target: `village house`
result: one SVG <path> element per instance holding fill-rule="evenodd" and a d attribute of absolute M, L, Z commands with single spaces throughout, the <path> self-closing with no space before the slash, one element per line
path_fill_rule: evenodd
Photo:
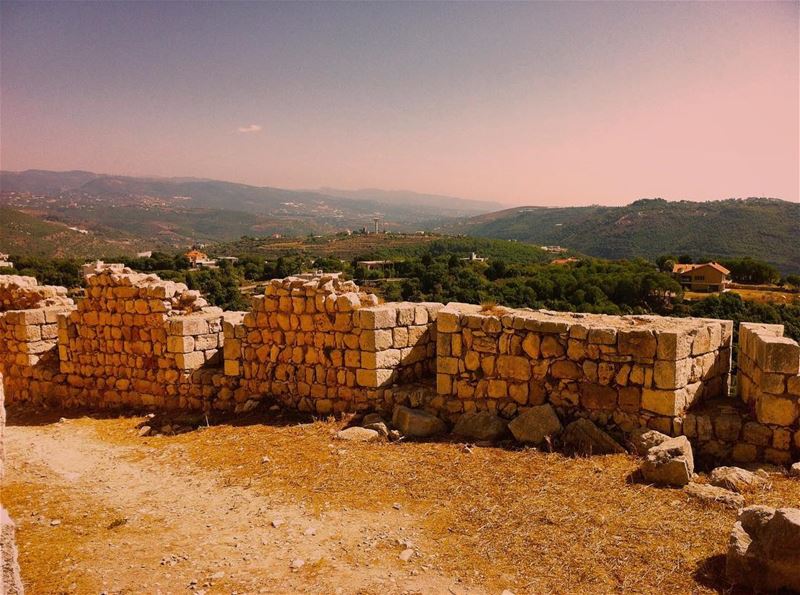
<path fill-rule="evenodd" d="M 196 249 L 190 249 L 185 255 L 193 268 L 216 268 L 217 264 L 217 261 L 209 258 L 206 254 Z"/>
<path fill-rule="evenodd" d="M 357 266 L 365 269 L 369 271 L 378 270 L 383 270 L 394 265 L 394 262 L 389 260 L 365 260 L 361 261 L 357 261 Z"/>
<path fill-rule="evenodd" d="M 702 292 L 720 292 L 725 291 L 728 282 L 728 277 L 730 271 L 718 263 L 714 262 L 690 264 L 679 263 L 674 265 L 672 273 L 674 278 L 680 283 L 683 288 L 691 291 Z"/>
<path fill-rule="evenodd" d="M 13 262 L 9 261 L 10 256 L 7 254 L 0 253 L 0 268 L 13 268 Z"/>

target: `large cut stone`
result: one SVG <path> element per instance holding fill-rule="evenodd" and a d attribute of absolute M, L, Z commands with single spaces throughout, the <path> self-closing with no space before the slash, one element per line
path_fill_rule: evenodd
<path fill-rule="evenodd" d="M 482 412 L 469 412 L 462 415 L 458 420 L 454 428 L 453 432 L 458 435 L 481 441 L 487 441 L 496 440 L 503 437 L 508 432 L 508 425 L 506 421 L 499 417 L 487 411 Z"/>
<path fill-rule="evenodd" d="M 403 406 L 397 406 L 394 411 L 392 421 L 393 425 L 404 435 L 412 437 L 428 437 L 443 433 L 447 430 L 445 422 L 432 414 L 422 410 L 413 409 Z"/>
<path fill-rule="evenodd" d="M 562 426 L 552 406 L 548 404 L 544 404 L 527 410 L 510 422 L 508 426 L 517 441 L 528 443 L 537 444 L 541 444 L 547 437 L 555 435 L 561 432 Z"/>
<path fill-rule="evenodd" d="M 685 436 L 678 436 L 651 448 L 641 466 L 641 471 L 646 481 L 655 484 L 681 486 L 688 484 L 692 477 L 694 470 L 693 455 L 691 445 Z"/>
<path fill-rule="evenodd" d="M 569 452 L 583 455 L 602 454 L 625 453 L 624 448 L 605 432 L 600 429 L 590 420 L 583 418 L 572 422 L 566 426 L 562 438 L 565 449 Z"/>
<path fill-rule="evenodd" d="M 771 591 L 781 589 L 800 591 L 800 508 L 787 508 L 775 509 L 764 506 L 749 506 L 741 512 L 730 536 L 726 562 L 726 573 L 729 580 L 736 584 L 750 587 L 756 591 Z"/>

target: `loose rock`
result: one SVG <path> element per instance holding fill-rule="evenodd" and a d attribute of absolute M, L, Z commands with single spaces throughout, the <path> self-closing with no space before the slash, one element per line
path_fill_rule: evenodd
<path fill-rule="evenodd" d="M 630 434 L 630 441 L 637 454 L 641 456 L 646 456 L 648 452 L 651 448 L 660 444 L 670 439 L 670 436 L 654 430 L 650 430 L 646 428 L 638 428 Z"/>
<path fill-rule="evenodd" d="M 403 434 L 407 436 L 424 438 L 440 434 L 445 432 L 447 428 L 445 422 L 432 414 L 422 410 L 412 409 L 402 406 L 395 407 L 392 423 Z"/>
<path fill-rule="evenodd" d="M 583 455 L 624 453 L 625 449 L 609 435 L 598 427 L 589 419 L 582 418 L 568 424 L 565 429 L 562 438 L 565 449 L 571 453 Z"/>
<path fill-rule="evenodd" d="M 354 426 L 337 432 L 336 438 L 340 440 L 360 442 L 374 442 L 380 440 L 380 434 L 376 431 L 372 429 L 362 428 L 363 427 Z"/>
<path fill-rule="evenodd" d="M 552 406 L 547 404 L 530 408 L 521 414 L 509 423 L 509 428 L 517 441 L 528 443 L 541 444 L 548 437 L 558 434 L 562 431 L 562 426 Z"/>
<path fill-rule="evenodd" d="M 665 485 L 683 486 L 689 483 L 694 472 L 694 464 L 691 444 L 685 436 L 678 436 L 651 448 L 641 466 L 641 471 L 645 481 L 656 484 Z"/>
<path fill-rule="evenodd" d="M 471 412 L 463 414 L 458 420 L 454 428 L 453 433 L 465 437 L 481 441 L 492 441 L 502 438 L 508 432 L 508 425 L 506 421 L 499 417 L 487 411 L 481 412 Z"/>
<path fill-rule="evenodd" d="M 728 508 L 737 509 L 743 507 L 745 503 L 744 497 L 737 493 L 717 486 L 696 483 L 692 482 L 685 486 L 683 489 L 686 494 L 692 497 L 708 503 L 716 503 Z"/>
<path fill-rule="evenodd" d="M 754 473 L 738 467 L 723 467 L 716 467 L 710 474 L 710 481 L 712 485 L 740 493 L 749 489 L 768 485 L 770 483 L 766 479 Z"/>
<path fill-rule="evenodd" d="M 749 506 L 741 512 L 730 536 L 726 562 L 726 573 L 729 580 L 738 585 L 745 585 L 757 591 L 771 591 L 781 589 L 800 591 L 800 518 L 800 508 L 786 508 L 776 509 L 764 506 Z"/>
<path fill-rule="evenodd" d="M 414 550 L 410 548 L 408 548 L 404 550 L 398 555 L 399 559 L 405 562 L 408 562 L 414 554 Z"/>
<path fill-rule="evenodd" d="M 789 474 L 792 477 L 800 477 L 800 462 L 796 462 L 798 463 L 795 463 L 790 467 Z"/>

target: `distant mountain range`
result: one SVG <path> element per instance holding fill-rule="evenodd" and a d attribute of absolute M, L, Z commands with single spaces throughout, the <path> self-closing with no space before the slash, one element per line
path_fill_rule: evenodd
<path fill-rule="evenodd" d="M 717 259 L 750 256 L 771 262 L 786 272 L 800 272 L 800 205 L 775 199 L 756 198 L 701 202 L 643 199 L 621 207 L 596 206 L 555 208 L 521 207 L 499 210 L 499 204 L 431 194 L 373 189 L 349 190 L 322 188 L 315 190 L 291 190 L 196 178 L 162 178 L 103 175 L 85 171 L 60 172 L 29 170 L 21 172 L 0 171 L 0 251 L 28 251 L 41 254 L 111 255 L 142 250 L 186 247 L 192 243 L 229 241 L 248 236 L 324 234 L 349 229 L 372 228 L 374 218 L 379 218 L 381 227 L 393 231 L 435 230 L 447 233 L 516 240 L 539 245 L 558 245 L 594 256 L 609 258 L 655 257 L 667 253 Z"/>
<path fill-rule="evenodd" d="M 662 199 L 643 199 L 621 207 L 596 206 L 556 208 L 534 207 L 519 207 L 477 216 L 445 227 L 446 232 L 521 241 L 541 245 L 561 245 L 589 255 L 614 259 L 641 257 L 652 259 L 663 254 L 687 254 L 699 258 L 718 259 L 751 256 L 772 263 L 785 272 L 800 272 L 800 204 L 769 198 L 747 198 L 703 202 L 681 201 L 669 202 Z"/>
<path fill-rule="evenodd" d="M 496 209 L 499 205 L 443 196 L 373 190 L 323 192 L 262 187 L 200 178 L 159 178 L 104 175 L 86 171 L 57 172 L 40 170 L 28 170 L 20 172 L 0 171 L 0 206 L 48 221 L 81 228 L 98 237 L 116 241 L 120 238 L 146 239 L 155 248 L 181 246 L 193 243 L 236 239 L 244 235 L 262 236 L 275 234 L 292 235 L 338 231 L 349 229 L 372 228 L 377 217 L 381 228 L 398 231 L 411 231 L 444 223 L 457 217 L 470 216 Z M 7 233 L 5 240 L 0 237 L 0 250 L 11 242 Z"/>

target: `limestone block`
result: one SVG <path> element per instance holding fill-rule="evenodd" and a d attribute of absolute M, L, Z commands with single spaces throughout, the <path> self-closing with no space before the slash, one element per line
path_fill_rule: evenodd
<path fill-rule="evenodd" d="M 688 383 L 692 369 L 692 360 L 687 358 L 676 360 L 656 360 L 654 367 L 654 373 L 653 377 L 656 388 L 663 389 L 674 389 L 682 387 Z"/>
<path fill-rule="evenodd" d="M 658 445 L 651 448 L 642 464 L 641 469 L 645 481 L 657 484 L 683 486 L 690 482 L 694 469 L 694 463 L 691 445 L 685 436 L 680 436 L 665 441 Z"/>
<path fill-rule="evenodd" d="M 453 333 L 460 330 L 460 314 L 457 312 L 446 308 L 439 311 L 436 323 L 437 332 L 442 333 Z"/>
<path fill-rule="evenodd" d="M 550 437 L 560 433 L 562 430 L 562 425 L 552 406 L 546 404 L 530 408 L 511 421 L 508 426 L 515 439 L 525 443 L 540 444 Z"/>
<path fill-rule="evenodd" d="M 195 341 L 193 336 L 167 336 L 167 351 L 171 353 L 187 353 L 195 350 Z"/>
<path fill-rule="evenodd" d="M 495 399 L 506 398 L 508 395 L 508 384 L 505 380 L 493 379 L 489 379 L 488 384 L 487 391 L 487 395 L 491 398 L 497 398 Z"/>
<path fill-rule="evenodd" d="M 377 352 L 361 352 L 361 366 L 366 369 L 391 368 L 398 366 L 401 362 L 401 350 L 397 349 L 390 349 Z"/>
<path fill-rule="evenodd" d="M 359 386 L 368 387 L 378 387 L 390 385 L 394 377 L 394 371 L 390 369 L 377 369 L 373 370 L 361 369 L 356 369 L 356 381 Z"/>
<path fill-rule="evenodd" d="M 475 440 L 484 441 L 493 441 L 502 438 L 508 431 L 506 421 L 494 414 L 487 411 L 482 412 L 464 413 L 458 420 L 453 430 L 454 434 Z"/>
<path fill-rule="evenodd" d="M 412 409 L 402 406 L 398 406 L 393 410 L 392 424 L 404 435 L 412 437 L 429 437 L 443 433 L 447 430 L 447 426 L 442 420 L 428 412 L 416 409 Z"/>
<path fill-rule="evenodd" d="M 502 355 L 497 358 L 497 373 L 502 377 L 522 381 L 528 381 L 531 376 L 531 365 L 527 358 L 519 356 L 514 356 Z"/>
<path fill-rule="evenodd" d="M 582 369 L 574 362 L 570 360 L 559 360 L 550 365 L 550 373 L 554 378 L 561 379 L 567 379 L 576 380 L 582 378 Z"/>
<path fill-rule="evenodd" d="M 198 368 L 205 363 L 204 353 L 200 351 L 193 351 L 195 352 L 183 353 L 175 353 L 175 360 L 176 364 L 179 369 L 193 369 Z"/>
<path fill-rule="evenodd" d="M 599 384 L 591 383 L 582 383 L 580 386 L 580 404 L 587 409 L 594 410 L 613 410 L 617 405 L 618 394 L 616 389 Z"/>
<path fill-rule="evenodd" d="M 652 331 L 644 330 L 624 330 L 617 333 L 617 347 L 620 355 L 630 355 L 639 358 L 654 358 L 657 350 L 657 341 L 655 336 Z"/>
<path fill-rule="evenodd" d="M 692 338 L 688 333 L 680 331 L 659 331 L 657 335 L 657 358 L 663 360 L 680 360 L 691 356 Z"/>
<path fill-rule="evenodd" d="M 362 350 L 367 351 L 380 351 L 386 349 L 391 348 L 393 344 L 393 334 L 391 329 L 380 329 L 376 330 L 366 329 L 361 332 L 359 336 L 359 345 Z"/>
<path fill-rule="evenodd" d="M 800 346 L 794 341 L 787 337 L 769 337 L 768 340 L 759 341 L 757 356 L 758 366 L 766 372 L 778 372 L 788 374 L 796 374 L 800 373 Z"/>
<path fill-rule="evenodd" d="M 660 415 L 671 416 L 681 415 L 685 409 L 686 403 L 686 389 L 663 390 L 644 388 L 642 392 L 642 408 Z"/>
<path fill-rule="evenodd" d="M 390 305 L 383 305 L 359 309 L 359 325 L 364 329 L 379 329 L 392 328 L 396 326 L 396 319 L 397 315 L 396 308 Z"/>
<path fill-rule="evenodd" d="M 234 360 L 224 359 L 224 374 L 227 376 L 240 376 L 240 365 L 238 360 Z"/>
<path fill-rule="evenodd" d="M 545 358 L 562 357 L 565 353 L 564 345 L 561 344 L 556 336 L 548 335 L 542 339 L 540 347 L 541 356 Z"/>
<path fill-rule="evenodd" d="M 407 328 L 407 338 L 409 346 L 414 346 L 421 342 L 429 340 L 429 330 L 427 326 L 421 325 L 417 326 L 411 326 Z"/>
<path fill-rule="evenodd" d="M 756 401 L 756 417 L 760 423 L 787 426 L 791 426 L 798 418 L 798 406 L 796 398 L 784 398 L 766 394 L 762 394 Z"/>
<path fill-rule="evenodd" d="M 416 312 L 416 306 L 412 303 L 402 303 L 397 305 L 396 310 L 396 322 L 398 326 L 409 326 L 414 324 Z"/>
<path fill-rule="evenodd" d="M 613 328 L 590 328 L 588 332 L 588 342 L 594 344 L 614 345 L 617 341 L 617 331 Z"/>

